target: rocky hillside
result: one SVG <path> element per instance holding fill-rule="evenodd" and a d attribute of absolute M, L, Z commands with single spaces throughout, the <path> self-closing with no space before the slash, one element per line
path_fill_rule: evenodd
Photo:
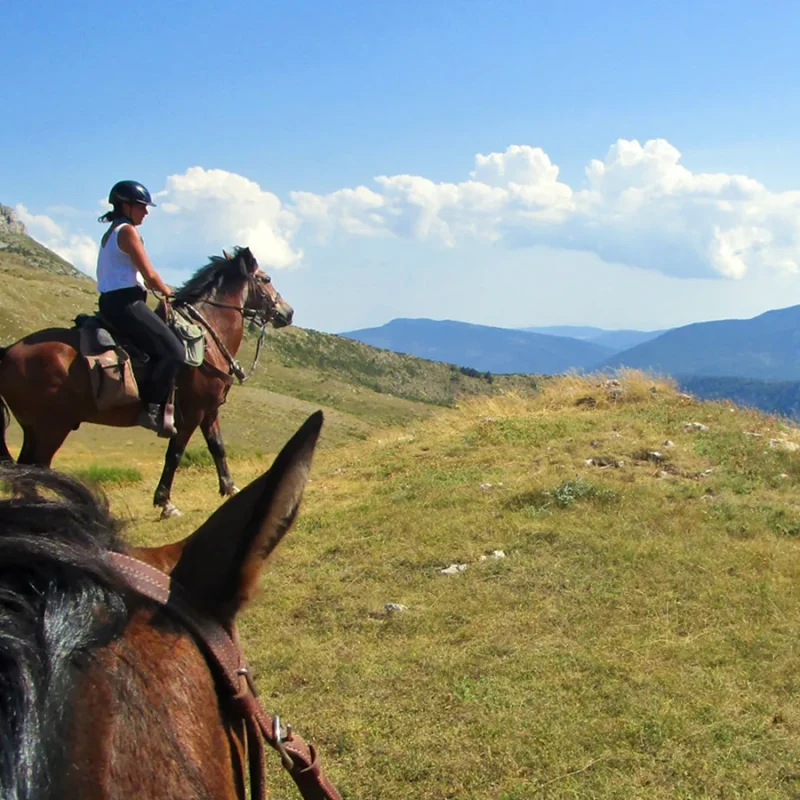
<path fill-rule="evenodd" d="M 59 256 L 27 235 L 25 227 L 11 208 L 0 204 L 0 344 L 9 344 L 24 335 L 38 329 L 53 326 L 68 325 L 77 313 L 90 311 L 95 307 L 96 295 L 95 282 Z"/>
<path fill-rule="evenodd" d="M 14 210 L 0 203 L 0 270 L 5 271 L 18 267 L 27 267 L 79 279 L 88 283 L 93 280 L 62 258 L 27 235 L 25 225 L 18 219 Z"/>

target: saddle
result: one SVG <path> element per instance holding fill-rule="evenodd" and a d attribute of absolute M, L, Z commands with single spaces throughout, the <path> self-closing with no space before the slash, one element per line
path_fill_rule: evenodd
<path fill-rule="evenodd" d="M 93 315 L 80 314 L 73 320 L 79 335 L 79 352 L 86 361 L 89 368 L 92 391 L 98 411 L 140 402 L 139 384 L 148 381 L 152 364 L 150 356 L 132 343 L 98 312 Z M 205 334 L 201 327 L 190 322 L 174 308 L 168 323 L 184 345 L 184 364 L 197 367 L 203 363 L 205 352 Z"/>

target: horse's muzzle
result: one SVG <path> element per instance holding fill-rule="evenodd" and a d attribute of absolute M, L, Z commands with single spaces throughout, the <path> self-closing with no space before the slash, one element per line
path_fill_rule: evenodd
<path fill-rule="evenodd" d="M 276 305 L 274 315 L 272 319 L 273 328 L 279 328 L 291 325 L 294 312 L 292 307 L 287 303 L 282 301 Z"/>

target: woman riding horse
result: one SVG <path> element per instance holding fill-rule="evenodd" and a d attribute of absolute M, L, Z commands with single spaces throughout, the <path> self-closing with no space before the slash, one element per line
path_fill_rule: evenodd
<path fill-rule="evenodd" d="M 165 438 L 175 435 L 174 410 L 170 397 L 177 373 L 184 359 L 184 346 L 166 323 L 146 305 L 147 288 L 158 291 L 167 297 L 172 293 L 150 262 L 137 228 L 147 216 L 149 206 L 154 206 L 150 192 L 140 183 L 128 180 L 115 183 L 109 195 L 109 203 L 114 207 L 97 221 L 111 223 L 101 240 L 97 264 L 97 278 L 100 314 L 154 361 L 149 380 L 141 389 L 144 406 L 138 423 Z"/>

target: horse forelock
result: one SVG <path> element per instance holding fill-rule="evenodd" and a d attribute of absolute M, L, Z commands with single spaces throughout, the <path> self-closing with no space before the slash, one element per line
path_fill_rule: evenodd
<path fill-rule="evenodd" d="M 118 634 L 128 614 L 115 575 L 109 568 L 104 554 L 110 549 L 121 549 L 117 524 L 110 516 L 106 505 L 78 482 L 47 470 L 13 467 L 0 469 L 0 481 L 11 490 L 0 502 L 0 729 L 4 733 L 0 755 L 0 796 L 7 798 L 47 798 L 57 796 L 64 755 L 63 738 L 77 665 Z"/>

